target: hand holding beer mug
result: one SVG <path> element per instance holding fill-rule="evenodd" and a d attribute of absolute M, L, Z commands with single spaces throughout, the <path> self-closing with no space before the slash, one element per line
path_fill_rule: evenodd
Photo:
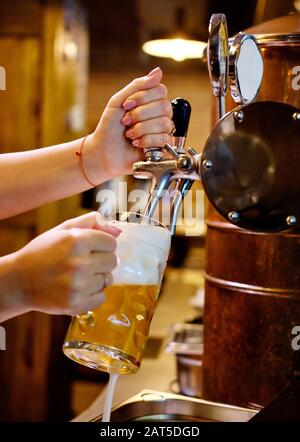
<path fill-rule="evenodd" d="M 104 290 L 106 298 L 105 302 L 95 310 L 73 318 L 63 346 L 63 350 L 66 356 L 79 363 L 98 370 L 122 374 L 128 374 L 135 373 L 140 366 L 151 322 L 155 309 L 170 247 L 171 235 L 169 230 L 156 221 L 145 216 L 127 212 L 117 214 L 117 220 L 111 222 L 123 231 L 117 239 L 117 252 L 118 264 L 113 273 L 113 284 Z"/>

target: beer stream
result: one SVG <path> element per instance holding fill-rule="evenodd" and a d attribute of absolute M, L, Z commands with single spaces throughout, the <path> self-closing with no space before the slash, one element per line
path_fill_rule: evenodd
<path fill-rule="evenodd" d="M 109 380 L 106 395 L 103 409 L 102 422 L 110 422 L 111 413 L 112 407 L 112 403 L 116 385 L 119 375 L 118 373 L 113 373 L 113 372 L 109 374 Z"/>

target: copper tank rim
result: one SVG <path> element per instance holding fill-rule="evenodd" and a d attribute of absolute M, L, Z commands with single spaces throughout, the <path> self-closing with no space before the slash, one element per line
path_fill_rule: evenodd
<path fill-rule="evenodd" d="M 300 293 L 300 289 L 278 288 L 264 287 L 227 280 L 216 277 L 211 276 L 206 272 L 203 273 L 206 282 L 212 285 L 220 287 L 226 290 L 242 290 L 243 292 L 255 295 L 272 295 L 276 294 L 278 298 L 285 298 L 299 300 Z"/>
<path fill-rule="evenodd" d="M 270 46 L 274 45 L 278 46 L 293 45 L 300 45 L 300 34 L 299 30 L 300 24 L 300 13 L 292 13 L 287 16 L 278 17 L 276 18 L 249 28 L 242 32 L 254 35 L 260 44 L 262 44 L 265 46 Z M 231 42 L 234 38 L 234 37 L 230 39 Z"/>

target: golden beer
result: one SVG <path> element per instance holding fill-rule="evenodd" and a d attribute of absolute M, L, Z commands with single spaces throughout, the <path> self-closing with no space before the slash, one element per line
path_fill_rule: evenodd
<path fill-rule="evenodd" d="M 66 356 L 79 363 L 92 368 L 111 373 L 126 374 L 135 373 L 140 366 L 152 318 L 155 310 L 161 282 L 169 252 L 171 235 L 169 230 L 157 222 L 145 216 L 122 211 L 119 218 L 115 223 L 122 230 L 117 240 L 116 254 L 118 259 L 118 266 L 112 271 L 113 285 L 104 289 L 106 297 L 104 303 L 94 310 L 73 318 L 63 345 L 63 350 Z"/>
<path fill-rule="evenodd" d="M 152 318 L 155 310 L 159 289 L 158 285 L 113 285 L 105 289 L 106 299 L 104 303 L 92 312 L 73 318 L 67 334 L 63 349 L 64 353 L 70 358 L 79 363 L 103 371 L 110 371 L 115 365 L 115 371 L 121 374 L 128 374 L 136 372 L 140 365 Z"/>

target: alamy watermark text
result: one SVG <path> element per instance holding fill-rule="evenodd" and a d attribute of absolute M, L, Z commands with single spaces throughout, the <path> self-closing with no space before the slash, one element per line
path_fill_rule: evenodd
<path fill-rule="evenodd" d="M 0 351 L 5 351 L 6 349 L 6 332 L 4 328 L 5 327 L 0 326 Z"/>
<path fill-rule="evenodd" d="M 294 66 L 292 69 L 292 79 L 291 86 L 294 91 L 299 91 L 300 89 L 300 66 Z"/>
<path fill-rule="evenodd" d="M 292 330 L 292 335 L 295 337 L 292 340 L 292 349 L 295 351 L 299 351 L 300 349 L 300 326 L 295 326 Z"/>

